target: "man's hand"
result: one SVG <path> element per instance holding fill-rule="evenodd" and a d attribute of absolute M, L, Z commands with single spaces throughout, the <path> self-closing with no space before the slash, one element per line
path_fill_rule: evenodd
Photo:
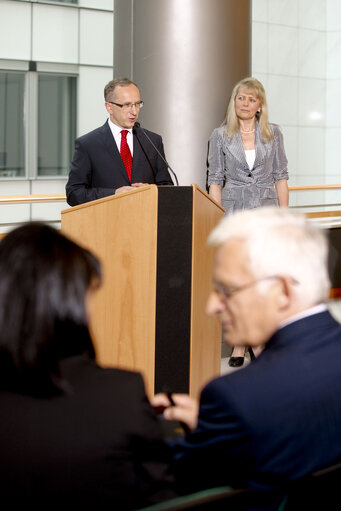
<path fill-rule="evenodd" d="M 133 188 L 137 188 L 145 186 L 147 186 L 150 184 L 148 183 L 132 183 L 131 187 Z"/>
<path fill-rule="evenodd" d="M 149 184 L 147 183 L 134 183 L 130 185 L 132 186 L 124 186 L 116 189 L 115 194 L 116 195 L 132 190 L 132 189 L 141 187 L 146 186 Z"/>
<path fill-rule="evenodd" d="M 197 427 L 199 406 L 198 402 L 186 394 L 172 394 L 172 400 L 174 404 L 172 404 L 167 394 L 160 393 L 151 398 L 151 404 L 159 413 L 163 413 L 163 415 L 167 420 L 178 421 L 185 424 L 190 430 L 194 430 Z"/>

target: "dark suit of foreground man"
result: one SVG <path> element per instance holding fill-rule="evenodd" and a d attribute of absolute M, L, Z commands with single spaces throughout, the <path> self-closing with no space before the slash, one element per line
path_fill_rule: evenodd
<path fill-rule="evenodd" d="M 213 290 L 206 305 L 208 314 L 218 316 L 222 323 L 224 338 L 230 346 L 249 345 L 254 348 L 265 345 L 260 355 L 246 367 L 212 381 L 202 390 L 199 406 L 186 395 L 173 395 L 176 406 L 170 407 L 166 395 L 154 396 L 154 404 L 166 406 L 165 418 L 181 420 L 189 425 L 192 431 L 174 445 L 174 463 L 178 477 L 185 491 L 219 485 L 249 486 L 260 489 L 282 488 L 288 483 L 335 462 L 341 458 L 340 432 L 341 428 L 341 327 L 326 310 L 329 285 L 327 266 L 327 243 L 323 232 L 313 225 L 302 215 L 283 209 L 269 207 L 227 215 L 211 234 L 209 242 L 217 247 L 213 272 Z"/>
<path fill-rule="evenodd" d="M 69 178 L 66 186 L 67 202 L 72 206 L 115 194 L 127 191 L 132 188 L 142 186 L 146 184 L 173 185 L 166 165 L 153 146 L 141 130 L 133 127 L 138 118 L 140 110 L 143 105 L 138 87 L 128 79 L 117 79 L 108 83 L 104 89 L 105 105 L 110 117 L 104 125 L 78 138 L 75 142 L 75 152 L 71 163 Z M 131 181 L 128 176 L 120 154 L 121 129 L 129 131 L 127 140 L 130 145 L 133 159 Z M 148 135 L 163 157 L 164 153 L 161 135 L 147 131 Z"/>
<path fill-rule="evenodd" d="M 48 226 L 32 223 L 22 226 L 6 235 L 0 244 L 0 490 L 4 502 L 9 501 L 16 508 L 24 506 L 39 509 L 68 507 L 102 509 L 132 510 L 173 496 L 173 480 L 168 471 L 168 450 L 162 440 L 160 426 L 147 399 L 141 374 L 113 368 L 105 370 L 96 364 L 88 326 L 91 316 L 92 296 L 101 279 L 99 262 L 93 255 Z"/>

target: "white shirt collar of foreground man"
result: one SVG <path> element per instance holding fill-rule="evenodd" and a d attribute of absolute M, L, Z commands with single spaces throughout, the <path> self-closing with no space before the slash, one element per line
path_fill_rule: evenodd
<path fill-rule="evenodd" d="M 327 310 L 327 308 L 326 304 L 322 303 L 317 305 L 316 305 L 298 313 L 285 320 L 284 320 L 280 323 L 279 328 L 282 328 L 294 322 L 312 315 L 317 314 L 326 310 Z"/>

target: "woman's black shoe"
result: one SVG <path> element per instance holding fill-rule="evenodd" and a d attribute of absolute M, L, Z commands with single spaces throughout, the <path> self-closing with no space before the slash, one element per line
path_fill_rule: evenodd
<path fill-rule="evenodd" d="M 251 361 L 255 359 L 256 358 L 253 351 L 251 347 L 248 347 L 248 351 L 250 356 L 250 359 Z"/>
<path fill-rule="evenodd" d="M 230 357 L 229 361 L 228 363 L 230 367 L 241 367 L 244 363 L 244 357 Z"/>

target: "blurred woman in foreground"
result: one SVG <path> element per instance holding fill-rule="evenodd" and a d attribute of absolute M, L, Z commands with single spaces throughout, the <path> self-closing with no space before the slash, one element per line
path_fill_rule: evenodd
<path fill-rule="evenodd" d="M 115 369 L 102 369 L 96 364 L 94 349 L 89 332 L 90 308 L 91 297 L 101 280 L 100 264 L 96 257 L 52 228 L 40 223 L 31 223 L 13 230 L 0 242 L 0 406 L 1 410 L 0 433 L 0 486 L 2 495 L 11 499 L 11 503 L 77 504 L 111 505 L 116 509 L 133 509 L 173 497 L 173 479 L 168 473 L 168 451 L 162 441 L 158 423 L 147 399 L 141 374 Z"/>

